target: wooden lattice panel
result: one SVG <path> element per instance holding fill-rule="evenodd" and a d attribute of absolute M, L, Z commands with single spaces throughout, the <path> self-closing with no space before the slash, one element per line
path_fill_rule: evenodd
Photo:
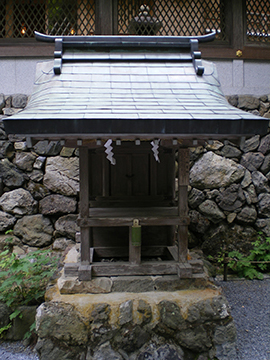
<path fill-rule="evenodd" d="M 247 32 L 247 40 L 250 42 L 260 42 L 264 43 L 269 42 L 270 34 L 270 1 L 262 0 L 263 1 L 253 0 L 247 0 L 246 3 L 246 10 Z"/>
<path fill-rule="evenodd" d="M 198 35 L 207 33 L 215 30 L 217 33 L 217 38 L 221 40 L 226 40 L 223 3 L 219 0 L 191 1 L 169 0 L 158 0 L 154 1 L 149 1 L 145 3 L 149 9 L 149 16 L 155 21 L 161 22 L 162 26 L 155 35 Z M 132 32 L 129 24 L 132 19 L 136 19 L 143 22 L 145 15 L 141 8 L 143 2 L 136 0 L 118 0 L 118 34 L 126 34 Z M 148 32 L 142 35 L 153 35 L 149 29 Z"/>
<path fill-rule="evenodd" d="M 95 30 L 95 0 L 80 0 L 79 2 L 72 0 L 3 0 L 0 5 L 0 38 L 29 38 L 34 37 L 34 30 L 51 35 L 87 35 L 94 34 Z"/>

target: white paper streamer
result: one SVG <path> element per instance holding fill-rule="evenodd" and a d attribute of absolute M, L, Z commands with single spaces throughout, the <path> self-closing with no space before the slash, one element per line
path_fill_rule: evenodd
<path fill-rule="evenodd" d="M 113 158 L 114 154 L 113 151 L 112 153 L 113 147 L 110 145 L 112 144 L 112 140 L 110 138 L 104 145 L 105 149 L 106 147 L 105 153 L 107 154 L 107 158 L 113 166 L 114 165 L 116 164 L 116 161 L 114 157 Z"/>
<path fill-rule="evenodd" d="M 160 162 L 158 154 L 159 154 L 159 151 L 158 151 L 160 139 L 156 140 L 155 140 L 151 142 L 153 154 L 156 161 L 159 162 Z"/>

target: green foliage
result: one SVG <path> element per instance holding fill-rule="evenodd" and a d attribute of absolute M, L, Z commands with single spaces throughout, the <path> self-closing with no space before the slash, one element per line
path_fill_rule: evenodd
<path fill-rule="evenodd" d="M 38 304 L 43 299 L 48 281 L 56 270 L 57 262 L 57 257 L 52 257 L 49 250 L 38 250 L 28 254 L 23 257 L 19 257 L 15 254 L 8 251 L 10 250 L 4 250 L 0 255 L 0 301 L 5 302 L 8 306 L 15 307 L 22 305 L 27 305 Z"/>
<path fill-rule="evenodd" d="M 263 272 L 270 272 L 270 237 L 263 238 L 261 233 L 259 233 L 258 238 L 255 242 L 252 243 L 253 248 L 251 249 L 249 254 L 245 255 L 238 251 L 232 251 L 228 253 L 228 266 L 233 272 L 237 273 L 239 277 L 244 277 L 250 279 L 263 279 Z M 208 259 L 213 262 L 214 262 L 220 270 L 224 263 L 226 250 L 222 249 L 215 257 L 211 256 L 208 256 Z"/>
<path fill-rule="evenodd" d="M 0 254 L 0 301 L 5 303 L 14 310 L 10 317 L 11 322 L 15 317 L 22 315 L 17 308 L 23 305 L 38 305 L 44 300 L 44 296 L 48 282 L 56 270 L 58 261 L 57 257 L 51 254 L 50 250 L 39 250 L 29 253 L 24 256 L 20 257 L 13 253 L 12 254 L 8 248 Z M 11 323 L 0 329 L 0 336 L 11 327 Z"/>
<path fill-rule="evenodd" d="M 233 251 L 228 254 L 230 260 L 228 266 L 240 276 L 250 279 L 263 279 L 263 272 L 270 271 L 270 263 L 266 263 L 270 261 L 270 238 L 268 237 L 264 239 L 259 235 L 258 239 L 252 243 L 253 247 L 250 251 L 250 255 L 246 256 L 237 251 Z"/>

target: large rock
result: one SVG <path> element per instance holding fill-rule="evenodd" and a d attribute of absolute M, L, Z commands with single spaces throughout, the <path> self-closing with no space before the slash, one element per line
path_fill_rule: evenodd
<path fill-rule="evenodd" d="M 21 215 L 21 216 L 26 214 L 28 215 L 36 213 L 37 209 L 37 201 L 33 199 L 32 195 L 26 190 L 22 188 L 18 188 L 20 189 L 13 190 L 9 192 L 4 193 L 0 198 L 0 207 L 1 207 L 3 211 L 16 215 Z"/>
<path fill-rule="evenodd" d="M 34 150 L 38 155 L 51 156 L 55 156 L 59 155 L 60 151 L 61 151 L 62 147 L 59 141 L 52 141 L 48 142 L 47 140 L 41 140 L 34 145 Z"/>
<path fill-rule="evenodd" d="M 5 96 L 2 92 L 0 95 L 0 113 L 5 106 L 6 106 L 5 101 Z"/>
<path fill-rule="evenodd" d="M 36 214 L 38 215 L 26 216 L 21 219 L 19 219 L 14 227 L 14 234 L 22 238 L 23 243 L 27 244 L 28 246 L 37 247 L 44 247 L 51 244 L 52 240 L 53 228 L 49 219 L 40 214 Z"/>
<path fill-rule="evenodd" d="M 0 211 L 0 232 L 4 232 L 9 229 L 12 228 L 15 223 L 17 219 L 13 216 L 12 215 L 5 212 Z"/>
<path fill-rule="evenodd" d="M 245 141 L 243 145 L 241 146 L 241 150 L 246 153 L 246 152 L 255 151 L 258 147 L 260 143 L 260 136 L 258 135 L 256 135 L 252 137 Z"/>
<path fill-rule="evenodd" d="M 194 164 L 190 171 L 190 180 L 191 186 L 199 189 L 203 189 L 207 188 L 211 189 L 223 187 L 226 187 L 235 182 L 239 181 L 244 176 L 245 172 L 245 168 L 231 160 L 217 155 L 212 152 L 207 152 Z"/>
<path fill-rule="evenodd" d="M 36 352 L 37 351 L 39 358 L 39 360 L 50 360 L 54 359 L 63 360 L 80 360 L 85 359 L 85 352 L 84 348 L 83 350 L 78 346 L 71 346 L 69 347 L 65 344 L 56 344 L 50 339 L 47 338 L 43 339 L 38 339 L 38 341 L 35 347 Z M 92 360 L 92 358 L 89 351 L 89 356 L 87 356 L 86 360 Z"/>
<path fill-rule="evenodd" d="M 60 302 L 52 302 L 44 303 L 38 307 L 36 315 L 36 328 L 39 338 L 49 338 L 66 343 L 72 345 L 79 345 L 86 344 L 88 339 L 88 333 L 86 325 L 84 320 L 81 316 L 72 305 L 66 303 Z"/>
<path fill-rule="evenodd" d="M 191 209 L 192 207 L 193 209 L 200 205 L 205 199 L 205 195 L 204 192 L 195 188 L 194 188 L 189 192 L 188 199 L 188 203 Z"/>
<path fill-rule="evenodd" d="M 186 329 L 187 325 L 186 327 L 185 321 L 179 307 L 176 303 L 171 301 L 163 300 L 158 304 L 158 308 L 160 312 L 160 320 L 163 325 L 170 329 L 174 330 Z"/>
<path fill-rule="evenodd" d="M 247 224 L 251 224 L 255 222 L 257 218 L 257 214 L 256 209 L 252 206 L 245 206 L 240 212 L 237 216 L 237 220 L 241 223 Z"/>
<path fill-rule="evenodd" d="M 51 193 L 50 192 L 44 185 L 36 183 L 32 181 L 29 181 L 27 186 L 27 190 L 31 193 L 35 200 L 40 200 L 46 196 L 47 196 Z"/>
<path fill-rule="evenodd" d="M 26 174 L 28 175 L 30 180 L 32 180 L 32 181 L 37 183 L 42 181 L 44 176 L 43 177 L 43 173 L 42 170 L 35 169 L 31 172 Z"/>
<path fill-rule="evenodd" d="M 242 152 L 236 147 L 229 144 L 227 145 L 225 145 L 220 152 L 220 155 L 225 156 L 227 158 L 239 158 L 241 156 Z"/>
<path fill-rule="evenodd" d="M 79 159 L 75 157 L 76 158 L 66 158 L 58 156 L 56 157 L 47 159 L 46 170 L 43 183 L 47 188 L 56 193 L 69 196 L 76 196 L 79 190 Z"/>
<path fill-rule="evenodd" d="M 34 169 L 36 169 L 41 170 L 44 166 L 46 161 L 46 157 L 44 156 L 38 156 L 35 161 L 34 166 L 33 164 Z"/>
<path fill-rule="evenodd" d="M 266 218 L 264 219 L 257 219 L 256 223 L 255 224 L 256 228 L 260 231 L 262 231 L 265 236 L 269 237 L 270 235 L 270 218 Z"/>
<path fill-rule="evenodd" d="M 93 360 L 103 360 L 107 359 L 116 360 L 124 360 L 124 358 L 117 352 L 113 350 L 109 342 L 105 342 L 107 343 L 102 344 L 98 350 L 99 351 L 96 351 L 93 357 Z"/>
<path fill-rule="evenodd" d="M 9 316 L 11 312 L 11 311 L 5 303 L 1 303 L 0 301 L 0 327 L 3 327 L 9 324 L 10 321 Z"/>
<path fill-rule="evenodd" d="M 14 155 L 14 149 L 13 144 L 9 141 L 4 140 L 0 140 L 0 159 L 7 158 L 12 158 Z"/>
<path fill-rule="evenodd" d="M 268 193 L 263 193 L 258 196 L 258 214 L 263 217 L 270 217 L 270 194 Z"/>
<path fill-rule="evenodd" d="M 215 202 L 211 200 L 206 200 L 198 207 L 199 211 L 206 217 L 212 221 L 212 222 L 217 223 L 226 218 L 226 217 L 222 211 L 220 210 Z"/>
<path fill-rule="evenodd" d="M 238 98 L 238 107 L 242 109 L 252 110 L 257 109 L 259 108 L 260 104 L 260 102 L 258 98 L 254 96 L 250 95 L 239 95 Z"/>
<path fill-rule="evenodd" d="M 236 348 L 235 344 L 237 336 L 236 329 L 233 323 L 231 321 L 230 323 L 223 325 L 221 325 L 217 326 L 214 332 L 213 337 L 213 341 L 215 345 L 216 351 L 216 358 L 220 360 L 224 360 L 237 359 L 237 355 Z"/>
<path fill-rule="evenodd" d="M 23 340 L 26 333 L 30 330 L 30 326 L 34 323 L 35 319 L 36 311 L 37 306 L 21 306 L 17 309 L 21 312 L 19 317 L 18 315 L 13 321 L 12 327 L 8 330 L 6 337 L 7 340 L 11 340 L 14 341 Z"/>
<path fill-rule="evenodd" d="M 19 169 L 29 172 L 33 170 L 33 165 L 35 161 L 36 157 L 34 154 L 26 152 L 16 152 L 15 156 L 14 163 Z"/>
<path fill-rule="evenodd" d="M 72 213 L 76 212 L 77 204 L 77 202 L 75 198 L 68 197 L 61 195 L 49 195 L 41 200 L 39 204 L 39 208 L 40 212 L 44 215 L 60 215 Z"/>
<path fill-rule="evenodd" d="M 266 176 L 264 176 L 261 172 L 257 171 L 253 171 L 252 174 L 252 180 L 256 190 L 259 195 L 259 193 L 270 192 L 270 189 L 268 184 L 268 180 Z"/>
<path fill-rule="evenodd" d="M 184 358 L 184 353 L 181 348 L 171 344 L 166 344 L 159 346 L 153 342 L 154 343 L 147 344 L 147 345 L 139 354 L 137 358 L 139 360 L 151 359 L 152 360 L 183 360 Z"/>
<path fill-rule="evenodd" d="M 252 180 L 251 174 L 249 170 L 246 170 L 245 173 L 244 177 L 241 183 L 241 186 L 243 189 L 247 187 L 251 184 Z"/>
<path fill-rule="evenodd" d="M 12 248 L 18 246 L 22 246 L 22 244 L 21 240 L 12 233 L 13 234 L 1 234 L 0 237 L 0 250 L 2 251 L 6 249 L 8 245 L 8 248 Z"/>
<path fill-rule="evenodd" d="M 227 188 L 220 192 L 216 199 L 218 205 L 222 210 L 227 211 L 233 211 L 241 207 L 242 205 L 245 201 L 245 197 L 242 189 L 240 185 L 238 184 L 232 184 Z"/>
<path fill-rule="evenodd" d="M 195 210 L 191 210 L 190 212 L 189 210 L 190 223 L 189 228 L 190 230 L 200 234 L 204 234 L 209 227 L 210 225 L 210 220 L 197 211 Z"/>
<path fill-rule="evenodd" d="M 112 281 L 110 278 L 106 277 L 102 277 L 94 278 L 93 280 L 89 281 L 79 281 L 78 278 L 68 277 L 63 276 L 58 279 L 58 284 L 59 290 L 61 294 L 80 294 L 89 293 L 96 294 L 107 293 L 111 292 L 112 286 Z"/>
<path fill-rule="evenodd" d="M 18 188 L 22 186 L 25 180 L 23 173 L 16 168 L 16 166 L 6 159 L 2 159 L 0 162 L 0 172 L 2 180 L 5 186 L 6 186 L 10 188 Z"/>
<path fill-rule="evenodd" d="M 211 347 L 211 340 L 208 334 L 207 329 L 207 328 L 202 325 L 198 325 L 200 326 L 197 326 L 193 329 L 189 329 L 183 330 L 177 334 L 177 339 L 180 345 L 186 348 L 191 349 L 194 351 L 199 352 L 204 352 L 208 351 Z"/>
<path fill-rule="evenodd" d="M 17 108 L 23 108 L 27 105 L 28 99 L 27 95 L 23 94 L 14 94 L 16 95 L 12 95 L 12 104 L 11 102 L 12 107 Z"/>
<path fill-rule="evenodd" d="M 255 171 L 260 168 L 264 160 L 264 156 L 263 154 L 258 152 L 256 153 L 249 152 L 245 154 L 244 154 L 241 159 L 240 164 L 246 168 L 251 171 Z"/>
<path fill-rule="evenodd" d="M 248 188 L 247 188 L 243 191 L 246 198 L 246 200 L 249 205 L 252 204 L 256 204 L 258 201 L 256 190 L 254 185 L 252 184 L 250 184 Z"/>
<path fill-rule="evenodd" d="M 260 171 L 264 174 L 268 173 L 270 170 L 270 154 L 266 155 L 260 169 Z"/>
<path fill-rule="evenodd" d="M 264 155 L 269 153 L 270 151 L 270 134 L 267 135 L 261 139 L 261 141 L 259 146 L 258 151 L 264 154 Z"/>
<path fill-rule="evenodd" d="M 73 214 L 69 214 L 59 218 L 56 222 L 55 225 L 55 235 L 58 236 L 67 236 L 68 238 L 75 239 L 76 232 L 79 232 L 79 228 L 77 224 L 77 220 L 78 216 Z"/>

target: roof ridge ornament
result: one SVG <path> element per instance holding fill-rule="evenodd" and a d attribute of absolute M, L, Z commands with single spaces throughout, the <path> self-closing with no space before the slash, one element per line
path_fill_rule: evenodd
<path fill-rule="evenodd" d="M 190 61 L 192 61 L 197 75 L 203 75 L 204 69 L 201 60 L 201 53 L 198 49 L 198 43 L 213 41 L 216 33 L 213 31 L 212 33 L 198 36 L 119 36 L 115 35 L 103 36 L 52 36 L 35 32 L 35 38 L 39 41 L 55 43 L 54 60 L 54 73 L 57 75 L 61 74 L 61 70 L 63 58 L 63 53 L 65 48 L 84 48 L 94 50 L 113 50 L 117 49 L 128 50 L 158 50 L 159 54 L 162 51 L 166 52 L 174 50 L 180 52 L 181 49 L 190 49 L 191 55 Z"/>
<path fill-rule="evenodd" d="M 195 70 L 196 74 L 202 76 L 204 72 L 204 68 L 202 64 L 201 57 L 201 53 L 198 48 L 198 40 L 196 39 L 191 39 L 190 41 L 191 49 L 191 53 L 193 65 Z"/>

